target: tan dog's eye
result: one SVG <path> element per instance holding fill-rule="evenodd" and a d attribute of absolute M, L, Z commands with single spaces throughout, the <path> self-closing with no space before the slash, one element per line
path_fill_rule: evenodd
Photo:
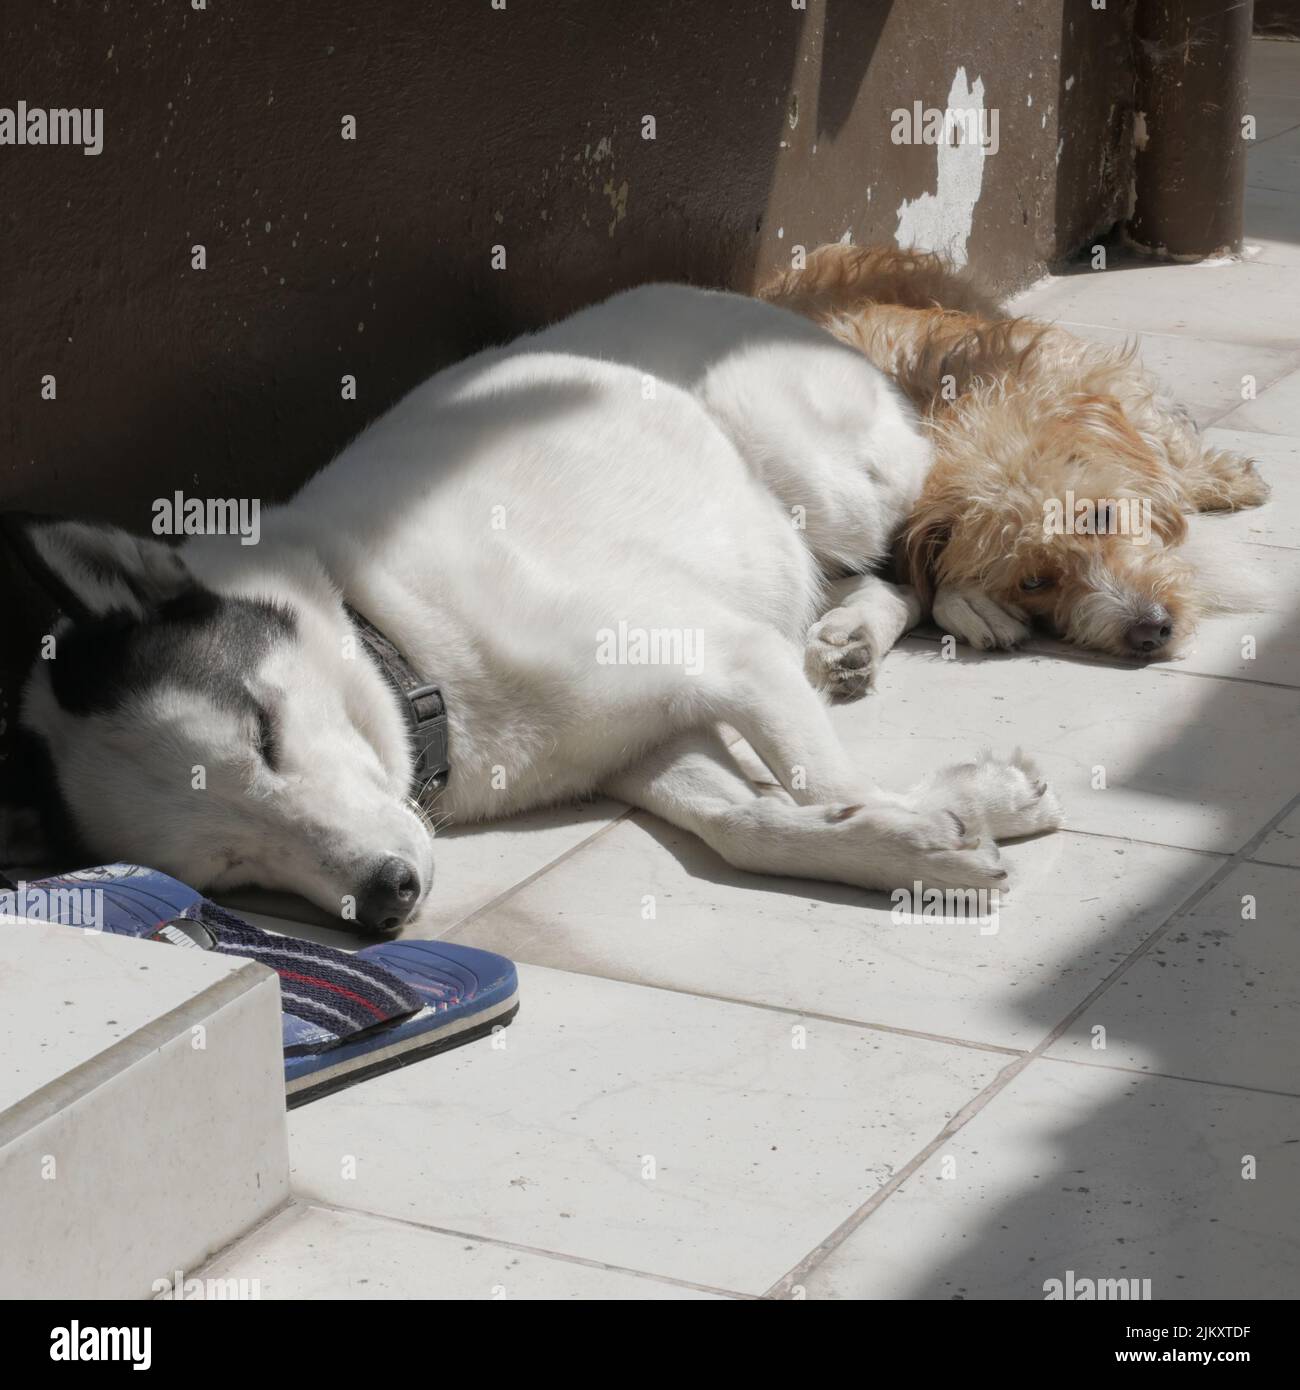
<path fill-rule="evenodd" d="M 1051 588 L 1054 582 L 1051 578 L 1035 576 L 1021 580 L 1020 589 L 1027 592 L 1039 591 Z"/>

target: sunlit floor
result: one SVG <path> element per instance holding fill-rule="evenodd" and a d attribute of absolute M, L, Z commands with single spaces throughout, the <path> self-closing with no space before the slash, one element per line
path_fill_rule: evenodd
<path fill-rule="evenodd" d="M 208 1275 L 259 1278 L 262 1297 L 892 1297 L 1042 1299 L 1054 1280 L 1138 1279 L 1153 1298 L 1300 1296 L 1300 1080 L 1294 1035 L 1300 964 L 1300 44 L 1256 42 L 1253 106 L 1262 123 L 1250 162 L 1246 258 L 1223 265 L 1125 267 L 1048 281 L 1021 298 L 1018 307 L 1106 339 L 1141 334 L 1141 352 L 1221 444 L 1253 454 L 1275 492 L 1266 509 L 1200 523 L 1240 566 L 1267 577 L 1269 611 L 1207 623 L 1187 660 L 1142 670 L 1049 649 L 942 661 L 936 640 L 909 638 L 887 663 L 877 695 L 834 714 L 847 745 L 888 785 L 990 745 L 1035 753 L 1067 807 L 1065 832 L 1007 850 L 1017 880 L 993 931 L 971 925 L 895 924 L 883 897 L 735 873 L 686 835 L 611 803 L 561 811 L 440 841 L 437 933 L 520 961 L 522 1012 L 497 1045 L 476 1044 L 310 1105 L 290 1116 L 295 1204 L 209 1266 Z"/>

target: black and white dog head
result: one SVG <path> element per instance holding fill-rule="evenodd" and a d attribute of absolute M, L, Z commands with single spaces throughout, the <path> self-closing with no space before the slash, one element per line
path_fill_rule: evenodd
<path fill-rule="evenodd" d="M 28 565 L 63 610 L 25 687 L 19 720 L 24 736 L 38 740 L 55 787 L 62 826 L 83 859 L 147 863 L 210 892 L 245 885 L 290 889 L 373 932 L 392 933 L 415 912 L 432 882 L 432 850 L 427 826 L 408 799 L 411 758 L 397 702 L 356 636 L 328 579 L 310 564 L 216 567 L 222 578 L 200 580 L 178 552 L 166 544 L 94 524 L 30 517 L 9 520 L 6 527 Z"/>

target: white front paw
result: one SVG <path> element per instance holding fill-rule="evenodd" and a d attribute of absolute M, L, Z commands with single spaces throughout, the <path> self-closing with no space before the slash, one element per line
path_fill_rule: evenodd
<path fill-rule="evenodd" d="M 932 615 L 937 625 L 980 650 L 1013 648 L 1030 636 L 1030 627 L 1019 616 L 975 587 L 940 587 L 933 602 Z"/>
<path fill-rule="evenodd" d="M 849 607 L 832 610 L 808 630 L 805 647 L 805 673 L 812 686 L 841 699 L 852 699 L 863 695 L 873 688 L 879 656 L 867 625 L 861 616 Z"/>

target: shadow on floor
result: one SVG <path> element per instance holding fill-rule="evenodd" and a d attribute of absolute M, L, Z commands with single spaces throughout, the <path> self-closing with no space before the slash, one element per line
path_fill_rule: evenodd
<path fill-rule="evenodd" d="M 1224 1266 L 1222 1255 L 1244 1231 L 1275 1232 L 1281 1242 L 1294 1211 L 1297 1152 L 1252 1132 L 1239 1135 L 1239 1155 L 1255 1154 L 1260 1178 L 1244 1182 L 1238 1160 L 1219 1175 L 1223 1181 L 1206 1196 L 1207 1134 L 1215 1128 L 1209 1088 L 1192 1081 L 1158 1082 L 1139 1073 L 1111 1074 L 1122 1090 L 1115 1100 L 1055 1134 L 1034 1136 L 1055 1157 L 1039 1166 L 1033 1185 L 998 1203 L 963 1239 L 961 1252 L 895 1295 L 902 1298 L 1042 1297 L 1043 1280 L 1074 1270 L 1078 1276 L 1150 1279 L 1155 1299 L 1178 1297 L 1188 1275 L 1186 1251 L 1197 1251 L 1202 1264 L 1223 1269 L 1221 1297 L 1279 1297 L 1286 1291 L 1271 1285 L 1268 1237 L 1262 1233 L 1254 1273 Z M 1203 968 L 1186 1004 L 1194 1016 L 1217 1020 L 1238 1001 L 1222 998 L 1224 977 L 1213 961 L 1239 931 L 1251 930 L 1238 911 L 1187 926 L 1203 940 Z M 1150 784 L 1194 761 L 1197 721 L 1230 718 L 1239 698 L 1236 681 L 1205 681 L 1205 699 L 1183 737 L 1161 747 L 1132 779 Z M 1176 907 L 1150 947 L 1159 966 L 1160 943 L 1184 930 L 1185 914 L 1231 874 L 1236 861 L 1226 859 L 1209 881 L 1191 892 L 1169 885 Z M 1187 1191 L 1177 1233 L 1153 1227 L 1143 1208 L 1167 1209 L 1171 1185 L 1194 1173 L 1198 1191 Z M 1004 995 L 1005 1011 L 1039 1023 L 1054 1010 L 1048 991 L 1017 992 Z M 1160 1053 L 1160 1030 L 1155 1022 L 1137 1039 L 1152 1056 L 1151 1073 L 1186 1076 L 1186 1059 Z M 1242 861 L 1294 802 L 1258 805 L 1257 830 L 1233 848 Z M 1249 785 L 1258 768 L 1260 729 L 1237 747 L 1239 785 Z M 1278 731 L 1271 754 L 1292 764 L 1300 792 L 1300 754 Z M 1300 1142 L 1300 1099 L 1259 1097 L 1261 1103 L 1283 1108 Z M 1122 1242 L 1116 1244 L 1115 1224 L 1099 1218 L 1100 1204 L 1125 1205 Z M 1105 998 L 1078 1014 L 1083 1027 L 1106 1022 Z M 1008 1279 L 1008 1261 L 1033 1250 L 1044 1257 L 1030 1264 Z M 1159 1123 L 1148 1144 L 1132 1144 L 1134 1125 Z M 1300 641 L 1300 609 L 1296 609 L 1283 640 Z M 923 1184 L 932 1178 L 924 1168 L 908 1181 Z M 1247 866 L 1240 891 L 1252 891 Z M 870 1244 L 870 1220 L 858 1240 Z M 1171 1151 L 1187 1160 L 1170 1166 Z M 1250 1019 L 1240 1018 L 1236 1027 L 1248 1031 Z M 991 1104 L 1007 1106 L 1005 1095 Z"/>

